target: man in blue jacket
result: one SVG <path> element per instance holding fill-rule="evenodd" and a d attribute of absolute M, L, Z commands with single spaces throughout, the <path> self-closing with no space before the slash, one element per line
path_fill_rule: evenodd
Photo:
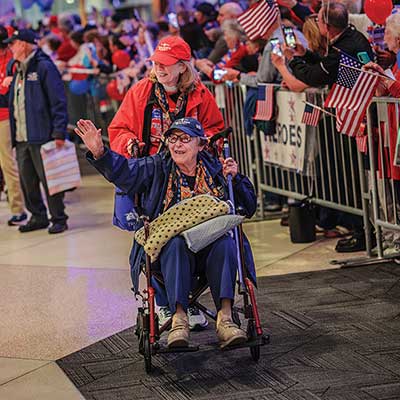
<path fill-rule="evenodd" d="M 16 32 L 3 43 L 9 43 L 17 67 L 7 95 L 0 96 L 0 106 L 9 107 L 10 123 L 13 144 L 16 148 L 17 160 L 26 207 L 32 215 L 27 224 L 19 227 L 19 232 L 27 232 L 47 228 L 49 224 L 47 210 L 42 198 L 40 190 L 40 182 L 45 189 L 52 225 L 47 231 L 52 234 L 61 233 L 67 229 L 67 217 L 63 200 L 64 193 L 60 193 L 50 196 L 48 190 L 40 151 L 41 145 L 55 139 L 57 147 L 62 147 L 66 136 L 67 120 L 67 106 L 63 83 L 56 67 L 49 57 L 36 45 L 36 35 L 34 31 L 27 29 L 23 29 Z"/>

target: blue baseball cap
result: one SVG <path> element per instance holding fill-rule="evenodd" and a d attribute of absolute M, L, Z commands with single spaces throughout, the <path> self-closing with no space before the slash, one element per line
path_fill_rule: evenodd
<path fill-rule="evenodd" d="M 185 117 L 177 120 L 173 122 L 169 129 L 165 133 L 166 137 L 171 134 L 173 130 L 177 129 L 187 134 L 192 137 L 198 137 L 204 139 L 208 139 L 205 135 L 204 130 L 201 124 L 197 119 L 189 117 Z"/>
<path fill-rule="evenodd" d="M 36 32 L 31 29 L 20 29 L 22 30 L 18 30 L 14 31 L 12 35 L 7 39 L 3 40 L 3 43 L 8 44 L 13 42 L 17 40 L 23 41 L 32 44 L 37 44 L 37 40 L 38 38 Z"/>

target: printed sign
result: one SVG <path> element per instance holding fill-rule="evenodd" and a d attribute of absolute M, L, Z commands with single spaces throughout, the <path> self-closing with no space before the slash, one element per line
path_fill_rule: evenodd
<path fill-rule="evenodd" d="M 275 164 L 302 172 L 304 167 L 305 142 L 306 136 L 306 125 L 301 122 L 304 109 L 305 93 L 295 93 L 283 91 L 278 91 L 276 94 L 276 102 L 278 109 L 278 113 L 276 123 L 276 133 L 272 136 L 266 136 L 261 132 L 261 141 L 263 153 L 263 161 Z"/>

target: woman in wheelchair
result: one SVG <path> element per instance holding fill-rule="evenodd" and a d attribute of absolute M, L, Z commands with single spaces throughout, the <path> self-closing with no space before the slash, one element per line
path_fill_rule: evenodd
<path fill-rule="evenodd" d="M 241 207 L 247 217 L 251 217 L 256 209 L 256 197 L 253 186 L 248 178 L 238 173 L 238 165 L 232 158 L 218 159 L 205 150 L 208 140 L 200 123 L 194 118 L 182 118 L 174 122 L 165 134 L 167 151 L 152 156 L 136 159 L 127 159 L 105 148 L 99 131 L 89 120 L 79 120 L 75 131 L 82 139 L 88 148 L 87 159 L 105 178 L 128 193 L 140 193 L 144 215 L 153 220 L 171 207 L 188 198 L 203 194 L 208 194 L 227 201 L 228 193 L 226 178 L 228 174 L 232 175 L 236 206 Z M 238 263 L 234 239 L 228 233 L 195 254 L 189 249 L 183 237 L 179 235 L 173 237 L 164 245 L 152 267 L 160 269 L 163 277 L 172 314 L 172 327 L 168 336 L 168 347 L 189 346 L 189 330 L 187 312 L 193 275 L 205 274 L 218 312 L 216 326 L 216 331 L 221 347 L 241 344 L 247 340 L 246 333 L 232 321 L 232 305 L 234 300 L 236 275 Z M 135 260 L 131 260 L 133 285 L 137 291 L 138 277 L 144 252 L 143 247 L 136 243 L 138 249 L 132 253 Z M 255 280 L 254 265 L 250 248 L 246 240 L 246 262 L 251 278 Z"/>

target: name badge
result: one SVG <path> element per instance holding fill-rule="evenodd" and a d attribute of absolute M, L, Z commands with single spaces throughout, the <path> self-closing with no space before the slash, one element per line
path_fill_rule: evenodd
<path fill-rule="evenodd" d="M 37 72 L 30 72 L 32 73 L 28 73 L 27 77 L 27 81 L 38 81 L 38 76 Z"/>

